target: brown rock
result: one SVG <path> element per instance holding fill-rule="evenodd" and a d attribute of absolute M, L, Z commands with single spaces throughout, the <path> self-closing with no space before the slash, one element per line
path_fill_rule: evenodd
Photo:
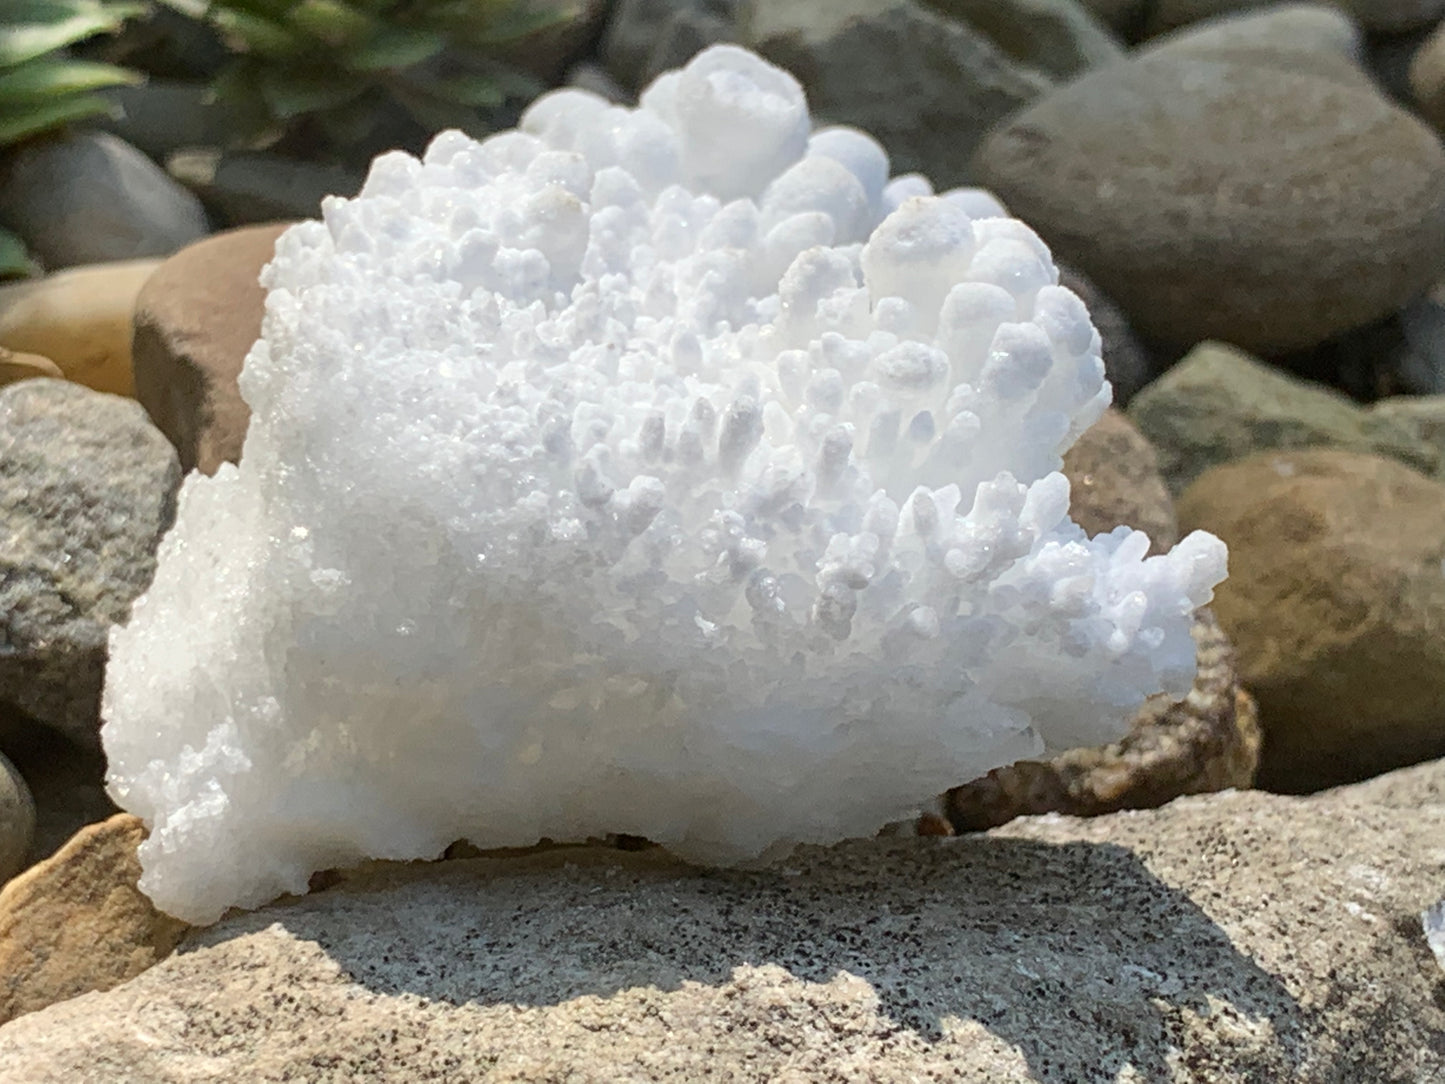
<path fill-rule="evenodd" d="M 81 831 L 54 856 L 26 871 L 0 889 L 0 1023 L 90 991 L 107 990 L 136 976 L 170 954 L 186 930 L 186 925 L 157 911 L 136 886 L 141 871 L 135 850 L 144 837 L 143 825 L 135 816 L 120 814 Z"/>
<path fill-rule="evenodd" d="M 1253 700 L 1240 689 L 1231 646 L 1211 612 L 1202 609 L 1192 629 L 1199 668 L 1190 695 L 1177 702 L 1162 694 L 1148 699 L 1135 714 L 1123 739 L 1105 746 L 1069 750 L 1047 761 L 1020 761 L 945 793 L 938 808 L 953 831 L 975 831 L 1003 824 L 1019 816 L 1054 812 L 1087 817 L 1129 808 L 1155 807 L 1182 795 L 1251 786 L 1258 763 L 1261 736 Z M 1149 533 L 1155 553 L 1172 548 L 1179 536 L 1173 505 L 1158 467 L 1153 447 L 1125 416 L 1112 408 L 1066 454 L 1064 469 L 1072 484 L 1071 517 L 1093 536 L 1126 524 Z M 932 813 L 914 827 L 922 835 L 948 830 Z"/>
<path fill-rule="evenodd" d="M 1085 432 L 1065 456 L 1063 472 L 1071 482 L 1070 517 L 1092 536 L 1125 524 L 1145 532 L 1151 539 L 1151 553 L 1167 552 L 1180 538 L 1172 500 L 1161 476 L 1155 447 L 1121 411 L 1111 407 L 1097 424 Z"/>
<path fill-rule="evenodd" d="M 138 293 L 161 261 L 146 259 L 76 268 L 39 279 L 0 286 L 0 345 L 18 354 L 39 355 L 58 366 L 65 378 L 99 391 L 128 396 L 132 394 L 131 326 Z"/>
<path fill-rule="evenodd" d="M 1193 627 L 1199 669 L 1188 697 L 1176 702 L 1163 694 L 1149 698 L 1135 715 L 1124 738 L 1107 746 L 1069 750 L 1049 761 L 1021 761 L 944 794 L 940 809 L 954 831 L 976 831 L 1004 824 L 1020 816 L 1054 812 L 1077 816 L 1096 816 L 1121 810 L 1159 807 L 1181 796 L 1252 786 L 1260 760 L 1261 736 L 1255 701 L 1240 688 L 1233 650 L 1212 613 L 1201 610 Z"/>
<path fill-rule="evenodd" d="M 259 335 L 265 295 L 258 281 L 260 271 L 273 255 L 275 241 L 288 224 L 270 224 L 223 232 L 187 247 L 165 261 L 147 283 L 137 303 L 134 326 L 136 395 L 157 426 L 176 446 L 184 472 L 196 468 L 210 475 L 224 462 L 238 462 L 250 414 L 236 386 L 246 354 Z"/>
<path fill-rule="evenodd" d="M 1265 730 L 1259 784 L 1270 789 L 1308 791 L 1445 754 L 1445 578 L 1445 487 L 1392 460 L 1342 450 L 1311 449 L 1262 453 L 1209 470 L 1188 488 L 1179 502 L 1181 528 L 1212 530 L 1230 546 L 1230 577 L 1217 590 L 1213 609 L 1238 650 L 1243 685 L 1257 697 Z"/>

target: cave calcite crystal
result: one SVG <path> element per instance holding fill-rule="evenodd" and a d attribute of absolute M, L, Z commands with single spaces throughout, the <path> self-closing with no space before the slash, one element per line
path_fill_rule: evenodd
<path fill-rule="evenodd" d="M 572 89 L 540 98 L 515 130 L 481 141 L 443 132 L 420 161 L 396 152 L 377 159 L 361 194 L 286 232 L 265 275 L 267 318 L 241 378 L 253 418 L 240 466 L 187 479 L 153 586 L 113 638 L 103 731 L 115 800 L 149 824 L 141 886 L 165 910 L 195 923 L 305 887 L 310 872 L 363 859 L 434 856 L 457 837 L 488 847 L 617 831 L 649 837 L 690 860 L 728 864 L 871 831 L 953 785 L 1024 756 L 1112 739 L 1148 694 L 1187 691 L 1195 665 L 1189 618 L 1225 573 L 1224 546 L 1202 533 L 1153 558 L 1145 536 L 1125 528 L 1091 539 L 1070 520 L 1060 455 L 1109 403 L 1097 334 L 1036 236 L 978 190 L 935 194 L 920 176 L 892 178 L 880 146 L 858 130 L 812 127 L 797 81 L 744 50 L 724 45 L 657 79 L 632 111 Z"/>

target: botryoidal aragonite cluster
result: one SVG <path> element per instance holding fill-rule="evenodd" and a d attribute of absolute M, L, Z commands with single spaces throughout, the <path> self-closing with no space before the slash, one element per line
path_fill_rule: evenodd
<path fill-rule="evenodd" d="M 696 861 L 729 863 L 872 831 L 945 789 L 1024 756 L 1116 738 L 1136 704 L 1162 688 L 1183 694 L 1194 672 L 1190 617 L 1226 571 L 1223 544 L 1204 534 L 1150 559 L 1145 536 L 1125 528 L 1090 540 L 1070 519 L 1060 455 L 1108 404 L 1098 336 L 1036 236 L 980 191 L 933 195 L 922 177 L 890 179 L 882 148 L 854 129 L 812 129 L 799 84 L 747 51 L 724 45 L 657 79 L 632 111 L 572 89 L 539 99 L 516 130 L 481 141 L 443 132 L 420 161 L 398 153 L 378 158 L 359 197 L 325 201 L 322 219 L 287 231 L 265 276 L 268 314 L 241 381 L 254 414 L 241 466 L 187 479 L 154 583 L 113 639 L 104 710 L 112 796 L 149 824 L 141 885 L 162 909 L 197 923 L 306 887 L 309 873 L 366 858 L 430 857 L 461 836 L 486 847 L 618 832 L 647 836 Z"/>

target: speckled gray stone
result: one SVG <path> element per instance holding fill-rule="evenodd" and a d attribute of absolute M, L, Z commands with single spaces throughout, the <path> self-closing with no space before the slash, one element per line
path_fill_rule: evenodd
<path fill-rule="evenodd" d="M 1180 800 L 1162 809 L 1092 819 L 1028 818 L 980 837 L 866 841 L 803 852 L 765 871 L 701 871 L 671 863 L 663 853 L 560 849 L 525 858 L 466 860 L 385 871 L 194 933 L 175 955 L 122 987 L 49 1007 L 0 1027 L 0 1083 L 92 1084 L 123 1079 L 169 1084 L 207 1080 L 409 1081 L 912 1081 L 1058 1084 L 1427 1081 L 1445 1078 L 1440 975 L 1419 931 L 1418 912 L 1439 897 L 1445 866 L 1439 763 L 1400 775 L 1388 806 L 1347 790 L 1302 800 L 1244 791 Z"/>
<path fill-rule="evenodd" d="M 126 617 L 133 599 L 150 583 L 158 540 L 172 520 L 180 470 L 175 451 L 136 402 L 57 380 L 36 378 L 0 389 L 0 520 L 7 543 L 0 552 L 0 701 L 86 745 L 96 744 L 99 704 L 109 625 Z"/>

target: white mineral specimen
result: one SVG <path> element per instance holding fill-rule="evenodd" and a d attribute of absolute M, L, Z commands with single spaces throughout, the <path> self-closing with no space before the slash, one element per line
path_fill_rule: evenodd
<path fill-rule="evenodd" d="M 861 131 L 811 128 L 800 85 L 750 53 L 724 45 L 657 79 L 634 112 L 573 89 L 539 99 L 516 130 L 477 143 L 453 131 L 437 137 L 422 162 L 397 152 L 379 157 L 357 199 L 327 199 L 322 220 L 291 228 L 266 273 L 267 319 L 241 380 L 254 414 L 241 467 L 187 480 L 153 586 L 112 641 L 104 734 L 113 797 L 148 823 L 141 887 L 166 911 L 198 923 L 306 886 L 310 872 L 371 857 L 431 857 L 460 836 L 487 847 L 616 831 L 644 835 L 704 863 L 744 861 L 793 843 L 866 834 L 935 794 L 1021 756 L 1114 738 L 1146 694 L 1187 689 L 1194 669 L 1189 617 L 1225 573 L 1223 544 L 1196 533 L 1166 556 L 1146 558 L 1147 538 L 1126 528 L 1091 540 L 1070 519 L 1060 455 L 1108 404 L 1098 336 L 1037 237 L 979 191 L 933 195 L 920 176 L 889 180 L 885 152 Z"/>

